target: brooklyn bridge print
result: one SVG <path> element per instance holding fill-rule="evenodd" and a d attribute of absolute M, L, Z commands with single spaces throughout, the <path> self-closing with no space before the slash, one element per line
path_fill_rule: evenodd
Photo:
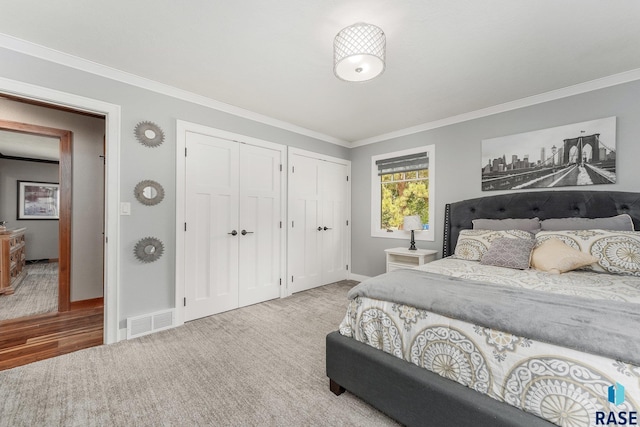
<path fill-rule="evenodd" d="M 482 191 L 511 190 L 604 184 L 616 183 L 616 117 L 600 119 L 525 133 L 482 140 Z"/>

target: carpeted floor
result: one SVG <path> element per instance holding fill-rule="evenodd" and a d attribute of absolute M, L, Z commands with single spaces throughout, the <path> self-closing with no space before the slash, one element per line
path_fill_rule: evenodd
<path fill-rule="evenodd" d="M 346 309 L 346 293 L 355 282 L 340 282 L 294 295 L 190 322 L 181 327 L 112 345 L 96 347 L 6 371 L 0 372 L 0 426 L 161 426 L 384 426 L 397 424 L 349 393 L 337 397 L 329 391 L 325 370 L 325 334 L 337 329 Z"/>
<path fill-rule="evenodd" d="M 0 295 L 0 320 L 14 319 L 16 318 L 57 311 L 58 307 L 58 263 L 39 263 L 35 264 L 28 264 L 26 267 L 27 275 L 17 287 L 14 294 L 10 295 Z"/>

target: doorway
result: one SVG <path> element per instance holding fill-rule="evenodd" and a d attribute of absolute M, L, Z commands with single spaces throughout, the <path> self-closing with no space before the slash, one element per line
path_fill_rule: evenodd
<path fill-rule="evenodd" d="M 120 318 L 118 301 L 120 242 L 119 194 L 120 182 L 120 170 L 119 166 L 121 137 L 121 106 L 57 90 L 0 77 L 0 96 L 12 99 L 30 100 L 32 103 L 57 109 L 82 113 L 95 114 L 105 118 L 105 186 L 104 192 L 106 205 L 104 211 L 105 234 L 102 244 L 104 248 L 104 319 L 103 342 L 107 344 L 114 343 L 120 340 L 120 330 L 119 326 Z"/>
<path fill-rule="evenodd" d="M 6 295 L 2 297 L 4 304 L 0 304 L 0 311 L 5 306 L 5 312 L 12 311 L 10 316 L 0 312 L 0 319 L 17 318 L 47 312 L 49 307 L 55 307 L 55 311 L 63 312 L 70 310 L 71 216 L 71 185 L 72 157 L 71 153 L 72 133 L 68 130 L 0 119 L 0 159 L 4 167 L 0 174 L 2 180 L 3 194 L 0 205 L 0 215 L 8 230 L 25 228 L 27 252 L 25 257 L 27 276 L 37 260 L 42 265 L 45 261 L 51 265 L 36 269 L 43 273 L 37 276 L 50 276 L 55 273 L 58 284 L 57 301 L 51 302 L 44 300 L 49 293 L 41 291 L 44 285 L 36 283 L 28 289 L 34 289 L 29 295 L 10 296 Z M 38 209 L 38 201 L 29 196 L 47 190 L 58 191 L 54 194 L 46 194 L 50 209 Z M 39 307 L 26 307 L 23 300 Z M 33 204 L 32 212 L 24 208 Z M 15 291 L 26 287 L 19 288 L 22 283 L 17 283 Z M 9 215 L 10 210 L 15 212 L 14 216 Z M 29 278 L 29 282 L 38 280 Z M 31 178 L 37 176 L 45 178 Z"/>
<path fill-rule="evenodd" d="M 104 239 L 105 176 L 104 171 L 105 121 L 103 116 L 91 115 L 26 100 L 2 97 L 0 101 L 0 131 L 15 136 L 29 136 L 42 138 L 33 140 L 32 151 L 12 151 L 6 144 L 0 150 L 0 160 L 6 166 L 16 162 L 22 166 L 4 174 L 0 171 L 1 185 L 18 193 L 0 199 L 1 204 L 14 204 L 12 215 L 8 214 L 9 228 L 26 228 L 27 275 L 14 295 L 0 295 L 0 310 L 11 305 L 12 297 L 25 290 L 26 285 L 45 277 L 50 280 L 54 271 L 58 279 L 58 296 L 54 311 L 32 314 L 27 317 L 17 317 L 0 322 L 0 369 L 104 343 Z M 42 224 L 57 223 L 57 252 L 37 252 L 44 246 L 51 245 L 53 239 L 43 231 Z M 55 140 L 57 147 L 57 159 L 43 159 L 41 142 Z M 39 166 L 51 166 L 56 161 L 56 178 L 35 180 Z M 59 122 L 62 126 L 69 125 L 76 131 L 40 125 Z M 35 339 L 44 342 L 42 346 L 22 345 Z M 44 192 L 56 186 L 57 198 Z M 58 218 L 44 218 L 49 210 L 57 214 Z M 56 339 L 45 343 L 44 336 L 53 336 L 55 331 Z M 80 188 L 73 188 L 72 176 L 75 171 L 75 181 Z M 20 216 L 26 205 L 30 215 Z M 7 217 L 7 209 L 0 209 L 0 213 Z M 3 120 L 7 117 L 21 121 Z M 79 158 L 79 164 L 71 163 Z M 69 346 L 72 337 L 75 342 Z"/>

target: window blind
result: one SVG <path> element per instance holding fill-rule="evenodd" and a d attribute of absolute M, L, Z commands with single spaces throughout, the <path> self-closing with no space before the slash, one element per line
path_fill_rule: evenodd
<path fill-rule="evenodd" d="M 407 172 L 419 170 L 428 169 L 429 165 L 428 154 L 427 152 L 421 152 L 408 155 L 385 159 L 377 160 L 376 164 L 378 168 L 378 176 L 382 175 L 396 173 Z"/>

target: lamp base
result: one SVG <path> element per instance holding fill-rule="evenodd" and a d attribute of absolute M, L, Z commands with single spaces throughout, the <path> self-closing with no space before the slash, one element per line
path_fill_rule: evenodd
<path fill-rule="evenodd" d="M 417 249 L 415 245 L 414 230 L 411 230 L 411 238 L 409 250 L 417 250 Z"/>

